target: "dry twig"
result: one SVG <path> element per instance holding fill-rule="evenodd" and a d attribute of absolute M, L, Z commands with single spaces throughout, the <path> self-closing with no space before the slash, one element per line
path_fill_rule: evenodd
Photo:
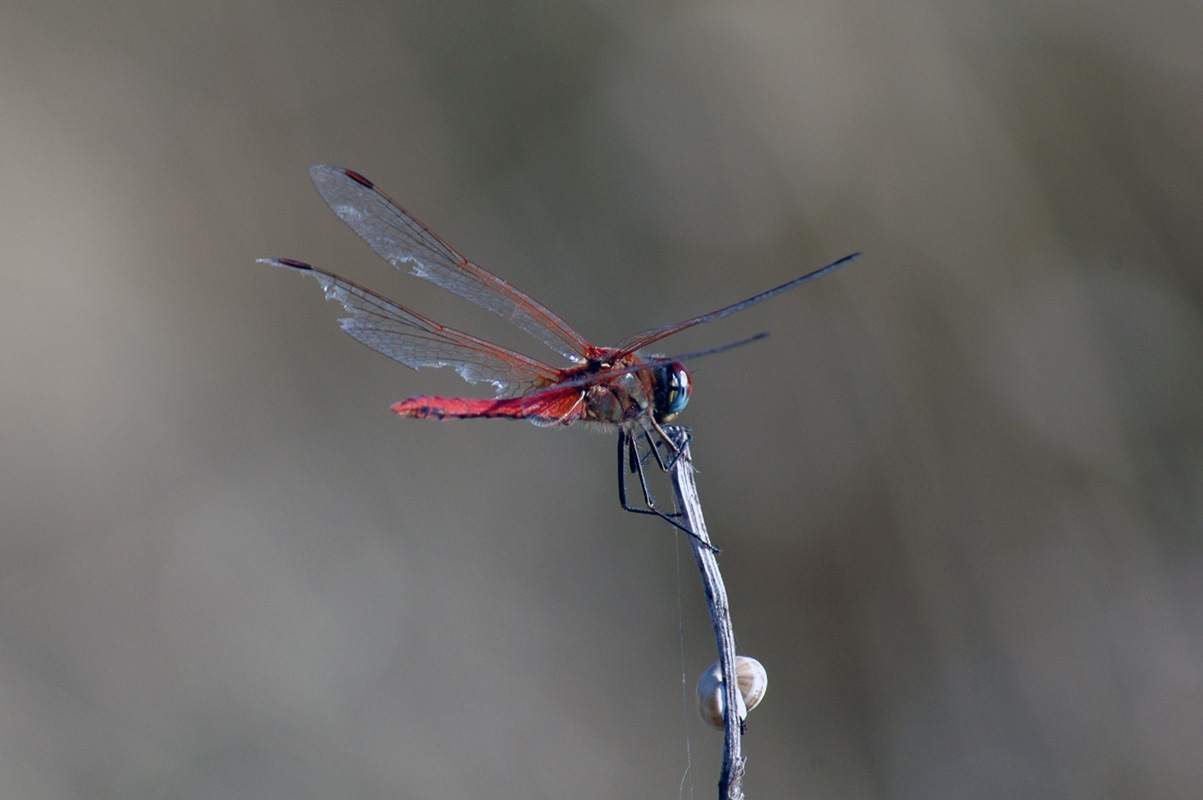
<path fill-rule="evenodd" d="M 678 507 L 684 516 L 685 525 L 696 535 L 689 538 L 702 578 L 719 654 L 719 661 L 725 689 L 725 707 L 724 724 L 725 740 L 723 764 L 719 785 L 719 800 L 741 800 L 744 796 L 742 786 L 746 759 L 741 754 L 741 721 L 739 717 L 739 689 L 735 671 L 735 644 L 725 589 L 714 551 L 711 547 L 694 481 L 688 437 L 682 429 L 672 428 L 671 434 L 681 450 L 679 457 L 672 466 L 670 475 Z"/>

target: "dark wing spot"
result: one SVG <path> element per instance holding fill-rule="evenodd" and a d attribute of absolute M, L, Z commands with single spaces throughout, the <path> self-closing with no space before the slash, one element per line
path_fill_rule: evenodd
<path fill-rule="evenodd" d="M 344 169 L 343 171 L 345 175 L 368 189 L 376 189 L 373 183 L 365 177 L 351 170 Z"/>
<path fill-rule="evenodd" d="M 283 259 L 275 259 L 279 264 L 301 270 L 313 270 L 313 267 L 309 264 L 292 259 Z"/>

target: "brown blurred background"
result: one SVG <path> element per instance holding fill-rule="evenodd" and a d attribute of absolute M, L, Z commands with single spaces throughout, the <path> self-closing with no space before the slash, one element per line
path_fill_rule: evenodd
<path fill-rule="evenodd" d="M 638 798 L 713 797 L 722 737 L 700 725 L 681 697 L 715 653 L 689 549 L 664 524 L 622 513 L 615 499 L 613 437 L 503 422 L 428 423 L 395 419 L 388 405 L 419 393 L 488 395 L 445 370 L 410 372 L 346 338 L 315 283 L 253 263 L 257 256 L 291 256 L 339 270 L 437 319 L 553 360 L 555 355 L 469 303 L 388 267 L 336 219 L 309 184 L 307 167 L 326 162 L 362 171 L 463 251 L 548 304 L 600 345 L 746 297 L 858 249 L 866 256 L 822 281 L 670 342 L 676 353 L 771 330 L 769 341 L 695 363 L 691 424 L 702 499 L 722 558 L 741 649 L 766 663 L 772 685 L 745 738 L 750 798 L 1195 798 L 1203 796 L 1203 58 L 1199 3 L 507 3 L 433 1 L 408 3 L 33 4 L 0 12 L 0 248 L 3 403 L 0 497 L 0 797 Z"/>

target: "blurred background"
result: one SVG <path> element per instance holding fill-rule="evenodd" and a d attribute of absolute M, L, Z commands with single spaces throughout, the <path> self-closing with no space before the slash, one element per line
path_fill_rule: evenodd
<path fill-rule="evenodd" d="M 616 500 L 613 436 L 500 421 L 440 423 L 396 419 L 388 405 L 415 394 L 489 395 L 446 370 L 411 372 L 345 337 L 315 282 L 254 263 L 263 256 L 297 257 L 348 275 L 436 319 L 560 364 L 554 353 L 473 305 L 386 265 L 336 219 L 309 184 L 308 166 L 324 162 L 361 170 L 462 251 L 548 304 L 599 345 L 744 298 L 859 249 L 863 258 L 814 284 L 665 343 L 678 354 L 768 330 L 768 341 L 696 362 L 690 409 L 699 487 L 727 583 L 740 650 L 764 661 L 772 683 L 744 738 L 750 798 L 1195 798 L 1203 795 L 1203 69 L 1198 2 L 1124 3 L 574 2 L 12 4 L 0 13 L 0 371 L 0 795 L 6 798 L 243 798 L 714 797 L 722 738 L 695 720 L 691 687 L 716 654 L 689 547 L 665 524 L 621 512 Z"/>

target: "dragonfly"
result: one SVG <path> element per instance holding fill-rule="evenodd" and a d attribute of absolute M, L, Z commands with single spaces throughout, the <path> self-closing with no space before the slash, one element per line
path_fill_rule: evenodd
<path fill-rule="evenodd" d="M 309 171 L 316 189 L 335 214 L 385 260 L 503 317 L 566 359 L 569 366 L 558 367 L 436 322 L 346 278 L 296 259 L 262 258 L 261 262 L 312 276 L 324 288 L 326 298 L 339 301 L 350 315 L 340 320 L 342 330 L 361 343 L 409 368 L 452 367 L 466 382 L 492 384 L 497 394 L 492 398 L 454 398 L 423 395 L 398 402 L 390 409 L 403 417 L 427 419 L 502 418 L 527 420 L 539 426 L 564 426 L 576 423 L 618 431 L 618 497 L 624 510 L 659 516 L 692 536 L 693 532 L 679 522 L 680 513 L 666 511 L 655 503 L 644 469 L 653 454 L 659 468 L 667 472 L 674 465 L 690 435 L 687 428 L 669 424 L 687 407 L 693 384 L 683 361 L 746 344 L 766 334 L 706 350 L 670 357 L 643 354 L 644 349 L 683 330 L 729 316 L 834 270 L 860 255 L 855 253 L 753 297 L 677 323 L 636 333 L 613 347 L 596 347 L 546 306 L 459 253 L 365 177 L 348 169 L 319 164 Z M 628 501 L 627 476 L 637 474 L 643 497 L 643 508 Z"/>

